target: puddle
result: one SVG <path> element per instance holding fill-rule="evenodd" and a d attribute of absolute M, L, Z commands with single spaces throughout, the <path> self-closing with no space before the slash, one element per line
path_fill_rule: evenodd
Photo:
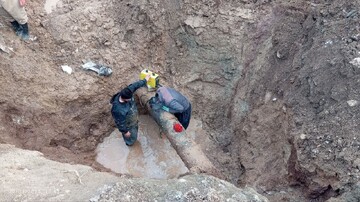
<path fill-rule="evenodd" d="M 175 178 L 182 174 L 189 172 L 187 168 L 171 145 L 169 141 L 165 136 L 160 139 L 159 132 L 159 128 L 155 121 L 149 116 L 143 115 L 139 117 L 139 128 L 138 141 L 131 147 L 126 146 L 119 131 L 115 130 L 109 137 L 105 138 L 103 143 L 99 144 L 97 150 L 97 156 L 96 160 L 105 167 L 111 169 L 113 172 L 125 174 L 129 174 L 133 176 L 138 177 L 161 179 Z"/>
<path fill-rule="evenodd" d="M 44 8 L 47 14 L 49 14 L 56 9 L 58 3 L 60 6 L 62 2 L 59 0 L 46 0 L 45 3 Z"/>

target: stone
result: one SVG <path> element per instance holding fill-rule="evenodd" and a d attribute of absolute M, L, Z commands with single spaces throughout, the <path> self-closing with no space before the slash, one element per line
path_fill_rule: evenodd
<path fill-rule="evenodd" d="M 347 103 L 350 107 L 354 107 L 354 106 L 358 105 L 358 101 L 356 100 L 348 100 Z"/>
<path fill-rule="evenodd" d="M 133 198 L 135 195 L 137 200 L 141 201 L 151 199 L 151 201 L 239 201 L 266 202 L 269 200 L 262 195 L 257 194 L 255 190 L 249 187 L 242 189 L 240 189 L 229 183 L 207 175 L 188 175 L 179 179 L 171 179 L 166 181 L 162 181 L 147 179 L 129 179 L 126 183 L 122 182 L 118 182 L 110 189 L 108 188 L 98 196 L 94 196 L 90 201 L 94 202 L 109 201 L 108 199 L 115 201 L 124 201 L 125 198 Z M 132 190 L 128 188 L 132 186 Z"/>
<path fill-rule="evenodd" d="M 356 58 L 354 58 L 351 62 L 350 60 L 350 64 L 351 64 L 358 67 L 359 69 L 360 67 L 360 57 Z"/>
<path fill-rule="evenodd" d="M 204 27 L 206 26 L 206 23 L 205 23 L 203 18 L 196 16 L 190 16 L 185 20 L 185 24 L 188 25 L 193 28 Z"/>
<path fill-rule="evenodd" d="M 301 139 L 303 140 L 307 138 L 306 134 L 301 134 L 300 136 L 300 140 Z"/>

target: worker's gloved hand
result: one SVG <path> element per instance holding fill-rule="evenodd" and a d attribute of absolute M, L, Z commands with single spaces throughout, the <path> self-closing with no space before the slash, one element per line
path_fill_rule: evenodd
<path fill-rule="evenodd" d="M 169 108 L 165 106 L 162 106 L 162 109 L 165 111 L 169 112 Z"/>

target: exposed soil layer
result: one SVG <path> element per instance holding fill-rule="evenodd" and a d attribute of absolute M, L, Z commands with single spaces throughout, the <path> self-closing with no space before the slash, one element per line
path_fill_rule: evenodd
<path fill-rule="evenodd" d="M 202 147 L 207 150 L 208 157 L 224 174 L 230 182 L 238 186 L 253 186 L 272 201 L 323 201 L 352 190 L 359 180 L 360 166 L 360 116 L 360 90 L 359 1 L 321 0 L 296 1 L 272 0 L 252 0 L 230 1 L 211 0 L 195 1 L 134 1 L 130 0 L 96 1 L 60 1 L 52 12 L 44 9 L 44 1 L 35 0 L 28 3 L 27 8 L 31 33 L 38 37 L 37 41 L 27 43 L 18 39 L 9 26 L 0 27 L 0 33 L 5 45 L 13 49 L 8 54 L 0 51 L 0 143 L 13 144 L 23 148 L 41 151 L 50 158 L 63 162 L 87 164 L 100 169 L 105 169 L 95 162 L 95 148 L 114 128 L 109 102 L 110 97 L 124 86 L 138 79 L 138 75 L 143 68 L 148 68 L 160 74 L 162 84 L 176 88 L 189 97 L 193 105 L 193 116 L 201 120 L 210 140 L 203 141 Z M 81 65 L 88 60 L 110 66 L 113 71 L 112 77 L 104 77 L 82 69 Z M 67 74 L 61 70 L 61 65 L 70 65 L 73 69 L 73 74 Z M 342 196 L 352 197 L 353 191 Z"/>

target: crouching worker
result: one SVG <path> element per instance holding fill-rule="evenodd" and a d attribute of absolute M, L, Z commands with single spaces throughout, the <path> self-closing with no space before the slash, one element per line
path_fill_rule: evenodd
<path fill-rule="evenodd" d="M 187 98 L 179 92 L 174 89 L 167 87 L 161 87 L 157 89 L 156 94 L 151 100 L 152 105 L 156 108 L 158 108 L 155 106 L 159 106 L 161 109 L 173 114 L 175 116 L 185 129 L 187 129 L 189 125 L 191 116 L 191 105 Z"/>
<path fill-rule="evenodd" d="M 133 96 L 133 94 L 138 88 L 146 86 L 146 84 L 150 76 L 148 76 L 144 79 L 131 84 L 113 96 L 110 101 L 112 105 L 111 113 L 117 127 L 120 132 L 121 132 L 126 145 L 129 146 L 133 145 L 136 142 L 138 134 L 138 110 L 135 102 Z"/>
<path fill-rule="evenodd" d="M 27 20 L 28 22 L 28 17 L 24 7 L 26 3 L 26 0 L 0 0 L 0 16 L 6 20 L 10 21 L 11 24 L 13 29 L 16 33 L 19 36 L 24 40 L 29 40 L 30 36 L 29 34 L 29 30 Z"/>

